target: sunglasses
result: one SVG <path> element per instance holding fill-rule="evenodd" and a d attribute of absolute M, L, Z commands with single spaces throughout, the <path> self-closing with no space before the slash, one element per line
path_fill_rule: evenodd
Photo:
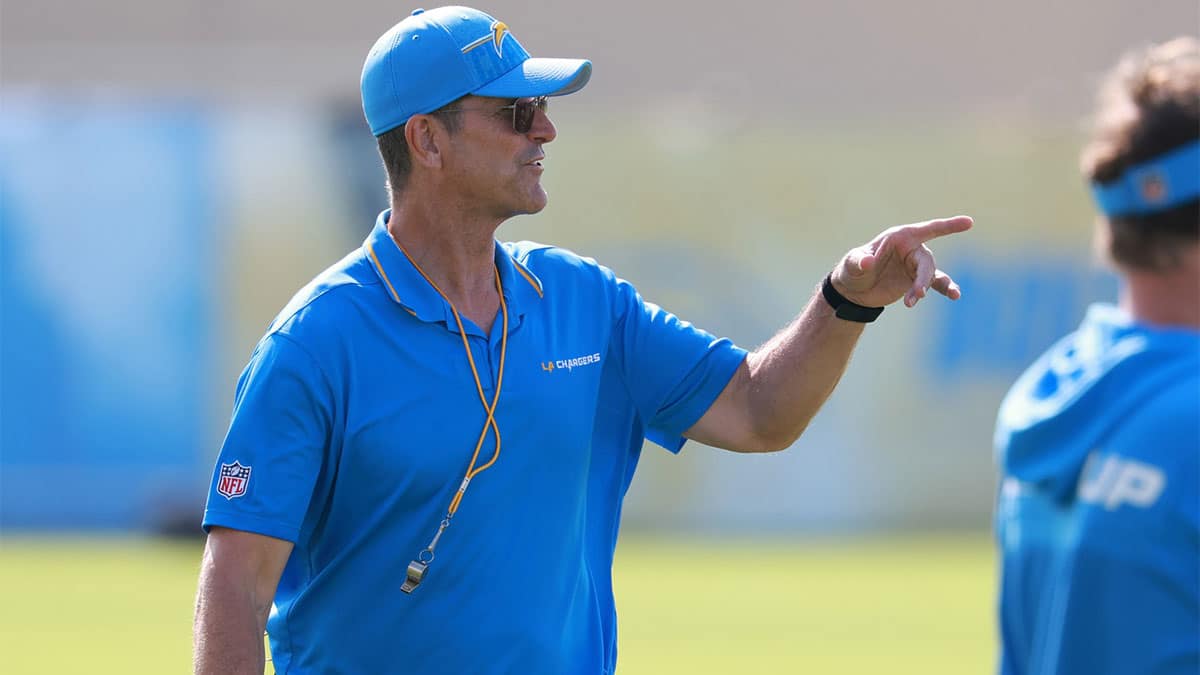
<path fill-rule="evenodd" d="M 548 97 L 544 96 L 518 99 L 512 104 L 500 107 L 499 111 L 512 109 L 512 125 L 515 132 L 521 134 L 526 134 L 531 130 L 537 111 L 547 112 L 548 106 Z M 480 109 L 474 108 L 442 108 L 434 113 L 469 111 Z"/>

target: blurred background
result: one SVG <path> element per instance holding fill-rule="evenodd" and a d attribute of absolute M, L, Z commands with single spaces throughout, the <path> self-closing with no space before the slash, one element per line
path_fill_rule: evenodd
<path fill-rule="evenodd" d="M 595 258 L 636 284 L 646 298 L 750 349 L 790 320 L 842 253 L 891 225 L 964 212 L 976 218 L 974 232 L 935 244 L 940 263 L 964 288 L 959 303 L 930 298 L 911 311 L 896 305 L 868 330 L 841 385 L 802 439 L 787 453 L 745 458 L 690 444 L 678 458 L 649 445 L 627 499 L 616 573 L 623 672 L 987 672 L 994 652 L 988 531 L 994 483 L 990 439 L 996 406 L 1022 367 L 1079 321 L 1087 303 L 1115 296 L 1115 281 L 1090 256 L 1092 212 L 1075 164 L 1099 77 L 1129 48 L 1200 30 L 1200 8 L 1191 0 L 1084 0 L 788 2 L 494 2 L 486 5 L 534 55 L 590 57 L 596 67 L 588 89 L 551 105 L 559 139 L 547 147 L 548 209 L 504 224 L 499 237 L 556 243 Z M 171 672 L 186 672 L 204 493 L 229 415 L 235 381 L 258 337 L 296 289 L 363 240 L 386 201 L 382 171 L 357 98 L 362 59 L 377 36 L 416 7 L 377 0 L 304 6 L 286 2 L 3 0 L 0 20 L 0 598 L 0 670 L 14 672 Z"/>

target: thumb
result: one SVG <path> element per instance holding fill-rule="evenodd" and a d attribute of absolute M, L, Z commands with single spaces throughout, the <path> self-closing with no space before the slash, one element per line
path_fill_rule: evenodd
<path fill-rule="evenodd" d="M 876 261 L 876 257 L 872 254 L 862 248 L 853 250 L 847 254 L 843 267 L 845 272 L 849 277 L 856 278 L 861 277 L 872 269 Z"/>

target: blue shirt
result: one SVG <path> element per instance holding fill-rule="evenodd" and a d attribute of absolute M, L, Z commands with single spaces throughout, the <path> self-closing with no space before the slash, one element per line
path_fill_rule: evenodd
<path fill-rule="evenodd" d="M 502 439 L 498 461 L 473 479 L 421 585 L 410 595 L 400 591 L 408 564 L 429 543 L 461 482 L 487 417 L 451 309 L 390 238 L 384 211 L 364 245 L 304 287 L 273 322 L 238 382 L 232 422 L 218 459 L 203 522 L 289 540 L 296 544 L 279 583 L 268 624 L 274 665 L 278 673 L 611 673 L 616 665 L 616 624 L 611 569 L 622 504 L 646 436 L 677 453 L 685 441 L 680 435 L 703 415 L 745 357 L 745 352 L 642 300 L 633 287 L 593 261 L 557 248 L 528 243 L 497 244 L 495 259 L 509 313 L 507 352 L 496 418 Z M 503 322 L 498 316 L 488 335 L 464 317 L 464 327 L 486 398 L 491 401 L 499 376 Z M 496 439 L 488 434 L 478 464 L 492 458 Z"/>
<path fill-rule="evenodd" d="M 1019 379 L 1001 406 L 995 442 L 1003 473 L 996 518 L 1002 568 L 1000 596 L 1001 674 L 1006 675 L 1194 675 L 1200 671 L 1200 333 L 1194 330 L 1156 328 L 1137 323 L 1113 306 L 1093 305 L 1079 329 L 1056 344 Z"/>

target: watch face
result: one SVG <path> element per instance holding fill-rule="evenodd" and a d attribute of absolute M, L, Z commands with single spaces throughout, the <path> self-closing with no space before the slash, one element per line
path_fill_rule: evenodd
<path fill-rule="evenodd" d="M 844 301 L 835 311 L 835 315 L 839 318 L 852 321 L 864 323 L 873 322 L 883 311 L 882 307 L 871 308 Z"/>
<path fill-rule="evenodd" d="M 829 304 L 835 311 L 835 316 L 844 320 L 865 323 L 873 322 L 883 311 L 884 307 L 867 307 L 859 305 L 850 301 L 840 294 L 833 286 L 831 280 L 831 273 L 825 277 L 822 286 L 822 295 Z"/>

